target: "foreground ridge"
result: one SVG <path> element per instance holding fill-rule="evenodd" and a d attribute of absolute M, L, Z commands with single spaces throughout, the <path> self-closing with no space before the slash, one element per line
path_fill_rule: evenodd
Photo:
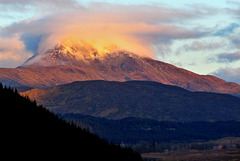
<path fill-rule="evenodd" d="M 18 153 L 25 158 L 30 156 L 48 157 L 61 158 L 66 157 L 71 160 L 78 158 L 81 160 L 86 158 L 89 160 L 112 160 L 131 161 L 133 160 L 140 161 L 141 157 L 130 149 L 123 149 L 119 146 L 107 143 L 106 141 L 101 139 L 96 135 L 89 133 L 88 131 L 75 126 L 60 119 L 57 116 L 41 106 L 37 106 L 35 101 L 31 101 L 29 98 L 25 98 L 19 95 L 17 91 L 11 88 L 4 87 L 0 83 L 0 92 L 1 112 L 3 120 L 1 129 L 4 139 L 8 141 L 2 144 L 5 148 L 6 152 L 10 152 L 14 154 Z"/>

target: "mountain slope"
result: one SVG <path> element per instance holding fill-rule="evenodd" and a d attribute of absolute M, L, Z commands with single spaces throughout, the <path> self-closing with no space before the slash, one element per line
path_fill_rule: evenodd
<path fill-rule="evenodd" d="M 4 155 L 6 151 L 9 158 L 9 152 L 15 155 L 19 153 L 18 158 L 22 156 L 27 159 L 31 153 L 31 157 L 53 157 L 56 159 L 64 158 L 65 157 L 71 160 L 78 158 L 81 160 L 89 159 L 87 160 L 116 160 L 123 161 L 127 160 L 130 161 L 134 160 L 136 161 L 141 160 L 140 156 L 134 153 L 129 149 L 123 149 L 118 146 L 111 144 L 111 145 L 97 136 L 64 121 L 60 119 L 55 115 L 44 108 L 35 104 L 37 103 L 29 100 L 29 99 L 21 97 L 17 92 L 9 88 L 4 88 L 0 83 L 1 120 L 1 136 L 4 140 L 1 145 L 3 148 L 2 154 Z"/>
<path fill-rule="evenodd" d="M 105 52 L 99 52 L 90 45 L 84 43 L 64 42 L 51 49 L 50 49 L 45 53 L 36 55 L 28 60 L 23 65 L 16 69 L 0 68 L 0 82 L 7 85 L 14 86 L 24 86 L 34 88 L 40 88 L 51 87 L 56 85 L 70 83 L 74 81 L 95 80 L 122 81 L 134 80 L 155 81 L 165 84 L 178 86 L 193 91 L 203 91 L 221 93 L 225 93 L 240 96 L 240 85 L 235 83 L 229 83 L 216 77 L 208 75 L 199 75 L 163 62 L 140 56 L 130 52 L 118 50 L 113 47 Z"/>
<path fill-rule="evenodd" d="M 85 81 L 83 82 L 76 82 L 45 89 L 33 89 L 21 94 L 28 95 L 31 99 L 35 99 L 40 104 L 42 104 L 55 113 L 78 113 L 100 117 L 105 117 L 111 119 L 121 119 L 127 117 L 133 117 L 150 118 L 162 121 L 162 120 L 173 121 L 209 121 L 232 120 L 240 120 L 240 99 L 230 95 L 201 92 L 191 92 L 175 86 L 170 86 L 155 82 L 134 81 L 124 82 L 90 81 Z"/>

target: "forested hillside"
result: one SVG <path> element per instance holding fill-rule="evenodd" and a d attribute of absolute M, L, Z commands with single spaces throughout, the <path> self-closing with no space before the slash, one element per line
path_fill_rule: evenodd
<path fill-rule="evenodd" d="M 41 106 L 37 106 L 36 102 L 24 97 L 20 96 L 16 90 L 10 88 L 4 87 L 0 83 L 1 119 L 2 117 L 1 125 L 2 141 L 1 145 L 3 148 L 3 154 L 7 153 L 13 155 L 8 155 L 8 157 L 14 156 L 19 158 L 21 156 L 25 158 L 30 156 L 35 158 L 48 157 L 54 157 L 55 159 L 66 158 L 69 160 L 104 160 L 135 161 L 141 160 L 141 157 L 130 149 L 122 149 L 119 145 L 110 144 L 104 140 L 100 139 L 97 135 L 94 135 L 83 129 L 77 127 L 58 118 L 57 116 Z"/>
<path fill-rule="evenodd" d="M 149 118 L 160 121 L 188 122 L 197 121 L 232 121 L 230 120 L 240 121 L 240 98 L 235 97 L 230 95 L 204 92 L 191 92 L 182 88 L 174 86 L 166 85 L 157 82 L 141 81 L 114 82 L 110 81 L 102 81 L 87 81 L 75 82 L 44 89 L 33 89 L 21 94 L 29 96 L 32 99 L 36 100 L 39 104 L 43 104 L 47 108 L 52 111 L 63 114 L 67 113 L 71 113 L 89 115 L 96 117 L 104 117 L 110 119 L 121 119 L 129 117 Z"/>
<path fill-rule="evenodd" d="M 91 132 L 95 133 L 101 137 L 107 139 L 112 142 L 121 143 L 131 144 L 135 144 L 139 143 L 143 141 L 148 142 L 164 143 L 165 142 L 171 143 L 178 142 L 183 143 L 201 141 L 206 141 L 219 139 L 225 137 L 240 137 L 240 121 L 229 121 L 207 122 L 179 122 L 159 121 L 150 119 L 142 118 L 136 118 L 132 117 L 119 120 L 111 120 L 104 118 L 88 116 L 80 114 L 74 114 L 68 113 L 70 114 L 58 115 L 65 120 L 72 121 L 82 127 L 88 128 Z"/>

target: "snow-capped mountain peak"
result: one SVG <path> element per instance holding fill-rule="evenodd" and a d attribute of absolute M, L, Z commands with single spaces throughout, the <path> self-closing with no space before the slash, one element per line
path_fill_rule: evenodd
<path fill-rule="evenodd" d="M 131 56 L 138 57 L 137 55 L 127 51 L 121 50 L 115 45 L 113 45 L 105 47 L 99 47 L 95 45 L 92 45 L 86 42 L 82 41 L 79 41 L 67 39 L 58 44 L 54 47 L 55 48 L 49 49 L 44 53 L 35 55 L 26 61 L 21 67 L 26 67 L 43 66 L 47 66 L 68 65 L 77 65 L 77 66 L 92 62 L 94 60 L 104 61 L 107 57 L 108 58 L 112 56 L 116 56 L 127 55 Z"/>

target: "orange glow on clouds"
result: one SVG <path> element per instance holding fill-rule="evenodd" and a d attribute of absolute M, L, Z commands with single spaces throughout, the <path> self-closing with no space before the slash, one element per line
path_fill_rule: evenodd
<path fill-rule="evenodd" d="M 166 9 L 159 6 L 144 6 L 138 5 L 134 6 L 116 5 L 98 3 L 86 8 L 79 8 L 79 10 L 74 10 L 69 12 L 59 13 L 47 16 L 42 19 L 37 19 L 27 20 L 17 25 L 11 26 L 5 29 L 11 34 L 13 30 L 17 34 L 26 33 L 30 38 L 30 40 L 36 38 L 41 40 L 37 42 L 38 50 L 38 54 L 41 54 L 61 43 L 65 40 L 68 39 L 75 42 L 85 42 L 100 52 L 98 53 L 112 52 L 116 50 L 125 50 L 140 55 L 154 58 L 154 51 L 152 46 L 161 46 L 172 42 L 172 40 L 198 37 L 203 34 L 194 30 L 189 30 L 183 27 L 172 24 L 164 24 L 164 22 L 173 22 L 177 19 L 190 18 L 195 14 L 188 14 L 179 10 Z M 23 35 L 22 40 L 30 41 Z"/>
<path fill-rule="evenodd" d="M 123 50 L 127 51 L 132 52 L 141 56 L 153 57 L 154 53 L 152 47 L 148 43 L 146 38 L 142 38 L 135 36 L 139 33 L 142 33 L 142 30 L 149 31 L 147 30 L 152 30 L 151 27 L 145 24 L 140 24 L 134 23 L 136 24 L 118 23 L 105 23 L 83 22 L 72 24 L 63 24 L 56 26 L 55 25 L 51 26 L 53 31 L 52 31 L 51 35 L 42 40 L 39 46 L 38 52 L 41 53 L 45 52 L 48 49 L 53 47 L 57 44 L 61 44 L 64 40 L 68 39 L 75 42 L 85 42 L 90 45 L 94 48 L 100 53 L 104 53 L 113 52 L 119 50 Z"/>
<path fill-rule="evenodd" d="M 9 60 L 12 60 L 10 65 L 15 66 L 15 63 L 16 65 L 18 61 L 24 61 L 29 57 L 32 55 L 32 54 L 25 50 L 24 51 L 25 46 L 24 45 L 21 41 L 20 42 L 18 37 L 8 38 L 1 38 L 0 36 L 0 62 L 4 65 L 2 66 L 7 66 L 9 62 Z"/>

